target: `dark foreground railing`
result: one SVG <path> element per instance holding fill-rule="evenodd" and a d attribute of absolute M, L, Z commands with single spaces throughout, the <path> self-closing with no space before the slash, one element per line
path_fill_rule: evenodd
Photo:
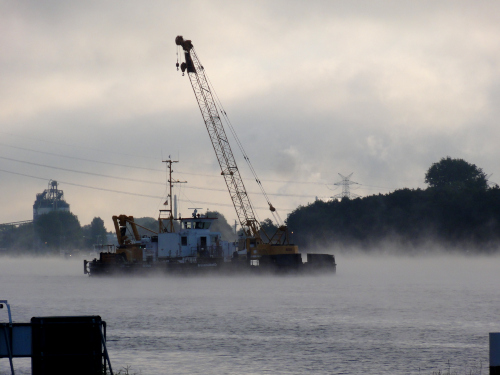
<path fill-rule="evenodd" d="M 106 324 L 99 316 L 33 317 L 30 323 L 13 323 L 9 314 L 9 323 L 0 323 L 0 358 L 8 358 L 10 362 L 11 374 L 14 375 L 13 358 L 31 357 L 32 375 L 61 375 L 65 374 L 92 375 L 113 374 L 106 346 Z M 0 305 L 6 304 L 8 307 L 7 301 L 0 301 Z"/>
<path fill-rule="evenodd" d="M 490 375 L 500 375 L 500 332 L 496 333 L 489 333 L 490 358 Z"/>

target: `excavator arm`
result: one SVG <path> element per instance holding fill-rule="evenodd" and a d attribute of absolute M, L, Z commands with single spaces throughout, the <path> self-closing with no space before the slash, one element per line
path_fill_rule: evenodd
<path fill-rule="evenodd" d="M 116 216 L 115 214 L 112 218 L 114 225 L 117 238 L 119 245 L 131 244 L 132 242 L 127 235 L 127 223 L 129 223 L 133 233 L 135 241 L 140 241 L 140 236 L 137 229 L 137 225 L 134 221 L 133 216 L 122 215 Z"/>

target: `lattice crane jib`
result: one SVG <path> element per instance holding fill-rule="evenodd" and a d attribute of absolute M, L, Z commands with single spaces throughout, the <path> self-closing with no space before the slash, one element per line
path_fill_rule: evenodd
<path fill-rule="evenodd" d="M 204 72 L 204 69 L 198 58 L 190 40 L 184 40 L 181 35 L 176 38 L 176 44 L 183 48 L 185 61 L 181 65 L 182 73 L 187 72 L 189 78 L 207 130 L 217 158 L 226 184 L 241 226 L 247 236 L 251 236 L 256 238 L 260 238 L 260 225 L 256 217 L 239 171 L 222 123 L 220 115 L 209 84 Z"/>

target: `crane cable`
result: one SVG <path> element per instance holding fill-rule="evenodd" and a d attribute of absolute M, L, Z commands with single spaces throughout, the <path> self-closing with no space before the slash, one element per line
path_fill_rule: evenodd
<path fill-rule="evenodd" d="M 218 96 L 212 83 L 209 78 L 204 69 L 203 70 L 206 78 L 210 86 L 211 90 L 215 95 L 215 98 L 220 111 L 238 146 L 257 183 L 259 187 L 269 206 L 271 212 L 277 224 L 282 226 L 283 222 L 279 214 L 276 210 L 271 203 L 269 198 L 260 180 L 257 175 L 255 170 L 252 165 L 248 156 L 244 149 L 242 144 L 238 137 L 232 124 L 223 106 L 221 101 Z M 196 54 L 193 46 L 192 51 Z M 199 59 L 197 55 L 196 56 L 199 62 Z M 200 60 L 200 65 L 203 67 Z"/>

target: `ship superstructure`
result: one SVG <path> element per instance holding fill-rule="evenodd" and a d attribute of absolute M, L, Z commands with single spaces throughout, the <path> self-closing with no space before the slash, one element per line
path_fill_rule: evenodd
<path fill-rule="evenodd" d="M 211 231 L 211 227 L 217 218 L 213 214 L 199 213 L 197 209 L 193 209 L 191 216 L 175 218 L 171 209 L 172 199 L 168 199 L 165 203 L 166 209 L 160 210 L 158 232 L 137 224 L 133 216 L 119 215 L 112 217 L 119 246 L 110 246 L 91 261 L 84 260 L 84 273 L 93 276 L 119 274 L 147 274 L 154 273 L 177 274 L 214 272 L 218 274 L 238 274 L 248 272 L 292 272 L 305 270 L 335 272 L 336 265 L 334 256 L 326 254 L 307 254 L 307 263 L 303 263 L 301 254 L 296 254 L 291 261 L 289 256 L 279 256 L 267 257 L 265 262 L 255 262 L 248 253 L 247 239 L 243 237 L 234 242 L 223 240 L 220 232 Z M 168 162 L 170 194 L 172 198 L 172 185 L 177 181 L 172 178 L 171 162 Z M 140 235 L 139 228 L 149 233 Z"/>
<path fill-rule="evenodd" d="M 172 165 L 175 161 L 167 160 L 169 183 L 169 194 L 165 203 L 166 209 L 160 210 L 158 231 L 154 231 L 136 223 L 133 216 L 121 215 L 112 217 L 117 237 L 118 245 L 114 250 L 110 249 L 99 253 L 99 259 L 95 258 L 91 261 L 84 261 L 84 272 L 93 275 L 120 273 L 152 272 L 151 269 L 164 272 L 184 272 L 196 269 L 217 269 L 237 258 L 237 243 L 223 240 L 221 232 L 214 232 L 210 230 L 213 223 L 217 217 L 199 213 L 197 209 L 193 209 L 192 216 L 175 218 L 172 209 L 172 184 L 181 182 L 172 178 Z M 148 231 L 149 235 L 140 235 L 138 228 Z"/>
<path fill-rule="evenodd" d="M 58 182 L 54 180 L 50 180 L 48 184 L 48 188 L 41 193 L 36 195 L 36 199 L 33 206 L 33 220 L 36 221 L 39 216 L 48 213 L 52 211 L 70 211 L 70 206 L 64 199 L 64 195 L 63 191 L 58 189 Z"/>

